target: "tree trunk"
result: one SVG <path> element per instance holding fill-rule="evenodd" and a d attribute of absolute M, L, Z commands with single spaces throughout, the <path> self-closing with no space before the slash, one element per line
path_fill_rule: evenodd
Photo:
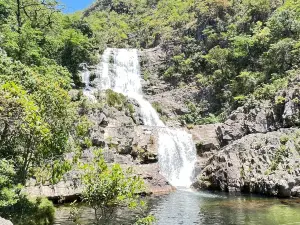
<path fill-rule="evenodd" d="M 21 13 L 21 0 L 16 0 L 17 2 L 17 8 L 16 15 L 18 26 L 18 33 L 21 33 L 22 22 Z"/>

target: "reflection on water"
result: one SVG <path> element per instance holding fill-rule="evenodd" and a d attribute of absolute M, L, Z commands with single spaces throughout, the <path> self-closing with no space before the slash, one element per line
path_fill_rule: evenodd
<path fill-rule="evenodd" d="M 157 219 L 156 225 L 191 225 L 195 224 L 204 225 L 293 225 L 300 225 L 300 204 L 292 200 L 283 200 L 253 196 L 232 196 L 225 194 L 215 194 L 203 192 L 196 192 L 189 190 L 180 190 L 166 195 L 151 198 L 148 202 L 149 206 L 149 210 Z M 67 220 L 68 216 L 68 209 L 60 207 L 57 211 L 57 216 L 56 225 L 73 225 L 73 223 Z M 93 213 L 89 208 L 81 208 L 82 214 L 82 224 L 88 225 L 92 224 L 92 219 Z M 118 219 L 114 224 L 133 224 L 129 220 L 133 217 L 127 213 L 120 211 Z"/>
<path fill-rule="evenodd" d="M 151 213 L 155 216 L 157 220 L 157 224 L 200 224 L 199 210 L 203 196 L 202 197 L 196 193 L 186 190 L 178 191 L 172 193 L 168 195 L 158 197 L 150 201 L 151 207 Z"/>

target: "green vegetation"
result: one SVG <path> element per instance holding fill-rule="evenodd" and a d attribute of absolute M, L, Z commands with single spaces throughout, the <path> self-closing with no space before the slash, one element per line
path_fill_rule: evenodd
<path fill-rule="evenodd" d="M 161 116 L 163 114 L 163 110 L 161 104 L 158 102 L 154 102 L 153 101 L 152 106 Z"/>
<path fill-rule="evenodd" d="M 151 77 L 151 72 L 150 71 L 146 69 L 143 73 L 143 78 L 145 81 L 149 80 L 150 75 Z"/>
<path fill-rule="evenodd" d="M 41 198 L 29 199 L 23 195 L 19 195 L 18 201 L 14 202 L 10 207 L 6 206 L 6 210 L 0 214 L 5 217 L 10 218 L 15 225 L 52 225 L 54 222 L 55 214 L 55 210 L 54 206 L 52 202 L 45 198 Z"/>
<path fill-rule="evenodd" d="M 96 222 L 100 224 L 108 224 L 115 215 L 117 209 L 121 207 L 126 207 L 132 210 L 144 206 L 144 202 L 140 200 L 138 194 L 144 191 L 144 184 L 141 179 L 133 174 L 132 168 L 122 169 L 119 164 L 109 165 L 105 163 L 101 150 L 96 150 L 94 153 L 94 158 L 91 163 L 82 165 L 81 166 L 83 170 L 82 180 L 84 185 L 83 196 L 83 201 L 87 203 L 92 209 L 93 207 Z M 138 221 L 138 224 L 149 224 L 153 220 L 151 216 Z"/>
<path fill-rule="evenodd" d="M 79 103 L 72 102 L 68 93 L 73 83 L 79 84 L 78 79 L 78 70 L 80 62 L 93 62 L 92 40 L 82 31 L 80 15 L 65 16 L 58 9 L 56 1 L 20 0 L 0 0 L 0 116 L 1 120 L 0 125 L 0 216 L 11 219 L 15 224 L 30 225 L 53 224 L 54 216 L 54 208 L 52 203 L 45 199 L 31 199 L 24 194 L 23 187 L 29 178 L 36 178 L 37 183 L 57 183 L 65 173 L 71 169 L 71 165 L 76 159 L 80 149 L 80 141 L 85 139 L 86 134 L 83 130 L 82 118 L 78 111 Z M 67 160 L 64 154 L 71 151 L 77 154 L 75 158 Z"/>
<path fill-rule="evenodd" d="M 97 42 L 101 46 L 109 45 L 119 47 L 127 47 L 148 48 L 160 45 L 167 54 L 167 58 L 160 70 L 161 77 L 174 85 L 180 86 L 184 83 L 195 82 L 200 90 L 209 90 L 211 98 L 209 102 L 204 102 L 204 109 L 194 118 L 183 118 L 188 123 L 205 123 L 219 120 L 219 114 L 223 118 L 233 109 L 242 105 L 250 99 L 272 99 L 279 89 L 287 86 L 288 79 L 298 74 L 300 21 L 299 17 L 300 5 L 298 1 L 292 0 L 284 1 L 270 0 L 243 0 L 238 2 L 229 0 L 201 0 L 191 1 L 171 0 L 149 1 L 142 0 L 116 1 L 98 1 L 91 8 L 84 13 L 84 19 L 89 23 Z M 197 121 L 198 117 L 203 118 L 207 117 L 209 112 L 213 115 L 201 122 Z M 148 79 L 149 70 L 145 69 L 144 80 Z"/>
<path fill-rule="evenodd" d="M 276 170 L 277 169 L 279 164 L 283 161 L 285 157 L 288 157 L 290 149 L 287 145 L 288 141 L 290 140 L 288 136 L 286 135 L 284 135 L 280 137 L 280 147 L 276 150 L 274 158 L 271 163 L 269 170 L 272 171 Z"/>
<path fill-rule="evenodd" d="M 202 103 L 195 104 L 192 102 L 187 102 L 186 105 L 189 111 L 189 112 L 181 116 L 180 120 L 181 118 L 182 123 L 184 123 L 188 124 L 188 128 L 189 127 L 194 124 L 200 125 L 203 124 L 207 124 L 216 123 L 220 122 L 221 115 L 218 116 L 214 116 L 216 115 L 210 113 L 207 115 L 204 113 L 207 111 L 205 102 L 200 102 Z"/>
<path fill-rule="evenodd" d="M 109 106 L 112 107 L 119 108 L 117 109 L 122 110 L 126 103 L 127 98 L 121 93 L 114 92 L 113 90 L 109 89 L 107 90 L 106 91 L 106 101 Z"/>
<path fill-rule="evenodd" d="M 106 97 L 103 102 L 103 103 L 109 105 L 107 106 L 113 107 L 119 110 L 120 111 L 125 110 L 126 115 L 129 115 L 132 119 L 135 124 L 136 122 L 136 120 L 134 115 L 135 111 L 135 109 L 134 105 L 129 102 L 127 97 L 121 93 L 114 92 L 113 90 L 109 89 L 105 91 Z"/>

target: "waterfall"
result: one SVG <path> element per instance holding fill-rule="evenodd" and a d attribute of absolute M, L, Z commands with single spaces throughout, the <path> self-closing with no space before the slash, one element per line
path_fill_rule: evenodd
<path fill-rule="evenodd" d="M 83 70 L 81 74 L 82 80 L 82 81 L 85 85 L 84 89 L 83 90 L 83 94 L 88 97 L 89 100 L 90 98 L 90 101 L 95 102 L 97 101 L 94 95 L 93 94 L 94 90 L 90 85 L 90 71 L 88 69 L 86 64 L 84 63 L 79 66 L 81 66 Z"/>
<path fill-rule="evenodd" d="M 101 62 L 96 69 L 96 75 L 99 80 L 97 88 L 101 90 L 112 89 L 113 91 L 121 93 L 136 100 L 139 104 L 144 125 L 150 126 L 156 128 L 158 136 L 158 152 L 160 171 L 173 186 L 190 186 L 192 183 L 194 167 L 196 160 L 196 150 L 191 135 L 182 130 L 168 128 L 160 119 L 156 111 L 148 101 L 143 98 L 138 55 L 138 51 L 135 49 L 114 49 L 108 48 L 103 53 Z"/>

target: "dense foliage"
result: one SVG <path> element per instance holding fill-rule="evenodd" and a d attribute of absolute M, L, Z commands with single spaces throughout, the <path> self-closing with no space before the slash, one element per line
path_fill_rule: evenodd
<path fill-rule="evenodd" d="M 0 0 L 0 149 L 0 215 L 13 220 L 14 224 L 53 224 L 54 209 L 52 204 L 46 200 L 36 199 L 29 200 L 24 194 L 23 187 L 29 178 L 35 178 L 37 182 L 43 183 L 47 182 L 54 183 L 58 182 L 66 171 L 70 170 L 73 159 L 66 159 L 65 152 L 78 152 L 81 140 L 85 134 L 81 129 L 83 120 L 77 109 L 78 103 L 72 101 L 68 93 L 73 83 L 78 83 L 78 70 L 80 62 L 92 62 L 92 42 L 84 32 L 79 29 L 79 17 L 75 15 L 69 17 L 64 15 L 60 12 L 56 1 L 20 0 Z"/>
<path fill-rule="evenodd" d="M 183 119 L 189 123 L 204 123 L 214 121 L 219 118 L 214 115 L 225 115 L 238 106 L 242 105 L 250 99 L 265 99 L 272 98 L 277 90 L 287 85 L 288 78 L 297 74 L 299 60 L 300 4 L 298 0 L 289 0 L 285 1 L 277 0 L 195 0 L 161 0 L 157 1 L 135 0 L 99 0 L 86 11 L 84 15 L 95 35 L 95 39 L 100 46 L 111 45 L 109 46 L 147 48 L 159 46 L 168 54 L 166 60 L 160 71 L 161 77 L 175 85 L 181 86 L 187 84 L 197 86 L 202 92 L 209 93 L 211 102 L 203 101 L 198 103 L 197 108 Z"/>

